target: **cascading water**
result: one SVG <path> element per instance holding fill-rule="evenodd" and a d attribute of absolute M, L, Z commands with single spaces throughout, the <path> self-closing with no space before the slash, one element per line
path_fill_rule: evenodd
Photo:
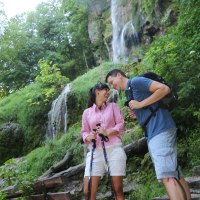
<path fill-rule="evenodd" d="M 122 56 L 123 54 L 126 59 L 128 56 L 129 52 L 133 46 L 138 44 L 139 42 L 138 35 L 134 26 L 133 25 L 132 21 L 130 21 L 126 23 L 123 28 L 121 33 L 120 42 L 121 47 L 122 51 Z"/>
<path fill-rule="evenodd" d="M 51 109 L 48 114 L 48 120 L 46 134 L 48 138 L 50 138 L 54 139 L 56 135 L 60 133 L 61 131 L 66 132 L 67 130 L 67 94 L 70 92 L 71 88 L 71 84 L 67 84 L 62 92 L 58 97 L 58 98 L 53 101 Z"/>
<path fill-rule="evenodd" d="M 131 19 L 132 17 L 130 13 L 128 8 L 123 7 L 122 2 L 121 0 L 112 0 L 111 3 L 111 13 L 113 32 L 112 46 L 113 54 L 113 62 L 117 63 L 120 61 L 125 63 L 128 58 L 130 53 L 134 45 L 136 45 L 139 43 L 139 39 L 138 34 L 135 28 Z"/>

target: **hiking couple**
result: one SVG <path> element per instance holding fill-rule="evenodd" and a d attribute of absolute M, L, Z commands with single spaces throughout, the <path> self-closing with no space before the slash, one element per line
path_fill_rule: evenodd
<path fill-rule="evenodd" d="M 123 187 L 123 176 L 125 176 L 126 164 L 126 155 L 123 149 L 121 139 L 120 138 L 124 131 L 124 120 L 120 109 L 116 103 L 106 103 L 109 96 L 109 88 L 107 84 L 99 83 L 92 87 L 89 91 L 88 108 L 83 112 L 82 119 L 82 127 L 81 132 L 83 140 L 88 146 L 90 150 L 87 155 L 84 179 L 84 195 L 86 200 L 95 200 L 99 182 L 104 173 L 107 171 L 111 182 L 111 189 L 116 200 L 124 200 Z M 154 165 L 157 179 L 162 182 L 169 196 L 170 200 L 190 200 L 191 198 L 188 186 L 177 164 L 176 139 L 176 126 L 169 111 L 160 107 L 146 125 L 145 130 L 149 152 Z M 152 113 L 150 108 L 155 109 L 158 105 L 158 101 L 168 94 L 170 92 L 170 88 L 166 85 L 148 78 L 138 76 L 129 80 L 124 72 L 118 69 L 112 69 L 107 75 L 105 80 L 111 87 L 119 91 L 125 91 L 126 97 L 129 102 L 128 104 L 131 111 L 130 117 L 137 118 L 139 124 L 143 125 L 148 117 Z M 130 100 L 130 96 L 135 98 Z"/>

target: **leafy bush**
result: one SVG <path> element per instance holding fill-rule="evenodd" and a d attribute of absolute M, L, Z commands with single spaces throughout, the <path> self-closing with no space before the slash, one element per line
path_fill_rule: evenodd
<path fill-rule="evenodd" d="M 66 153 L 69 149 L 71 150 L 73 155 L 73 159 L 69 166 L 79 164 L 82 160 L 83 162 L 83 147 L 80 142 L 80 123 L 78 123 L 71 127 L 70 127 L 67 133 L 62 135 L 60 139 L 54 140 L 46 140 L 43 146 L 35 149 L 36 150 L 31 151 L 19 165 L 20 170 L 25 171 L 23 170 L 27 171 L 26 177 L 27 176 L 33 176 L 37 177 L 41 175 L 51 167 L 59 161 L 62 160 Z"/>
<path fill-rule="evenodd" d="M 60 70 L 55 65 L 51 66 L 48 62 L 40 61 L 41 74 L 37 76 L 35 82 L 27 86 L 23 89 L 4 98 L 0 102 L 0 113 L 1 115 L 0 120 L 0 124 L 11 121 L 19 124 L 22 129 L 23 134 L 25 139 L 23 152 L 25 153 L 29 152 L 36 147 L 40 146 L 44 139 L 45 133 L 45 124 L 47 120 L 47 114 L 50 109 L 51 103 L 56 96 L 60 93 L 69 80 L 65 77 L 61 75 Z"/>
<path fill-rule="evenodd" d="M 179 100 L 179 105 L 174 114 L 174 115 L 179 126 L 180 124 L 191 127 L 196 125 L 198 121 L 200 102 L 199 103 L 200 96 L 199 92 L 200 88 L 200 73 L 199 68 L 200 58 L 199 49 L 200 35 L 200 23 L 198 17 L 200 13 L 199 9 L 200 3 L 199 1 L 180 1 L 180 15 L 178 25 L 170 30 L 167 35 L 158 40 L 153 43 L 151 47 L 146 54 L 144 61 L 145 66 L 149 69 L 156 71 L 168 80 L 174 84 L 178 92 Z"/>
<path fill-rule="evenodd" d="M 2 184 L 1 188 L 5 188 L 9 186 L 13 186 L 13 192 L 17 191 L 22 192 L 23 192 L 23 196 L 29 196 L 32 191 L 32 185 L 35 180 L 34 177 L 30 177 L 30 176 L 25 178 L 25 173 L 26 175 L 27 171 L 20 171 L 18 167 L 18 164 L 12 159 L 4 163 L 4 164 L 0 169 L 0 176 L 4 181 L 3 186 Z M 5 193 L 0 193 L 0 195 L 3 195 L 0 198 L 4 199 L 5 195 L 6 197 Z"/>

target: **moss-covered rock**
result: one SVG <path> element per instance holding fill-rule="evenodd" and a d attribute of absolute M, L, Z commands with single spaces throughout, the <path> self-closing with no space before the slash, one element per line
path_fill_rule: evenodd
<path fill-rule="evenodd" d="M 20 130 L 19 124 L 15 123 L 12 123 L 8 122 L 10 123 L 5 123 L 0 126 L 0 164 L 11 158 L 20 156 L 20 155 L 22 152 L 23 144 L 24 140 L 24 136 L 21 129 Z"/>

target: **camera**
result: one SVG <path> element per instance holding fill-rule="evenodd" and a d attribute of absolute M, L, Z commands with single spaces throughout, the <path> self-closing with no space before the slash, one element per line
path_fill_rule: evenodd
<path fill-rule="evenodd" d="M 99 127 L 101 126 L 101 123 L 97 123 L 96 126 Z"/>
<path fill-rule="evenodd" d="M 132 100 L 130 99 L 126 101 L 125 100 L 124 106 L 130 107 L 129 106 L 129 102 Z"/>
<path fill-rule="evenodd" d="M 125 94 L 127 99 L 129 100 L 125 101 L 124 106 L 130 107 L 129 106 L 129 102 L 132 100 L 134 100 L 132 93 L 132 90 L 130 88 L 127 90 L 125 90 Z"/>

